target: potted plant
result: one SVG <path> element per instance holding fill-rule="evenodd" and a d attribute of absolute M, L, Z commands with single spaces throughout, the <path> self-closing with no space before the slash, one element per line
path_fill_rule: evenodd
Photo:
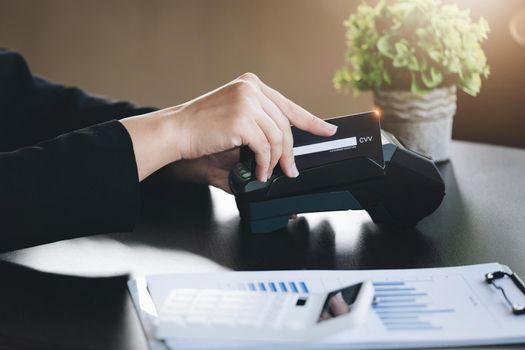
<path fill-rule="evenodd" d="M 456 110 L 456 86 L 474 97 L 481 89 L 481 77 L 488 78 L 489 68 L 481 43 L 486 40 L 489 29 L 487 21 L 482 17 L 476 22 L 472 22 L 469 10 L 461 10 L 454 4 L 443 4 L 438 0 L 400 0 L 390 4 L 380 0 L 375 7 L 364 3 L 345 21 L 347 45 L 345 57 L 346 66 L 338 70 L 333 78 L 336 89 L 352 90 L 356 93 L 366 90 L 373 90 L 374 101 L 382 116 L 382 127 L 402 140 L 413 150 L 432 156 L 435 161 L 448 160 L 453 118 Z"/>

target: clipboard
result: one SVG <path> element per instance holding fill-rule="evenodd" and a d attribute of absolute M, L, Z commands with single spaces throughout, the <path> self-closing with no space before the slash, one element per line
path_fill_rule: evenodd
<path fill-rule="evenodd" d="M 496 263 L 440 268 L 388 270 L 306 271 L 220 272 L 214 273 L 151 275 L 127 282 L 130 292 L 152 350 L 179 348 L 195 349 L 206 348 L 220 349 L 235 346 L 250 349 L 268 348 L 269 343 L 208 342 L 197 339 L 174 338 L 162 343 L 152 337 L 157 308 L 161 305 L 171 290 L 175 288 L 210 288 L 256 290 L 271 293 L 317 292 L 336 288 L 346 284 L 366 279 L 373 280 L 377 301 L 370 313 L 364 326 L 346 331 L 312 344 L 300 344 L 296 348 L 335 349 L 379 349 L 447 347 L 525 343 L 525 314 L 513 311 L 525 303 L 524 282 L 506 266 Z M 281 344 L 273 342 L 271 348 L 295 348 L 290 344 Z"/>
<path fill-rule="evenodd" d="M 525 315 L 525 303 L 514 303 L 508 295 L 507 291 L 501 285 L 497 284 L 497 280 L 502 278 L 507 277 L 513 282 L 515 287 L 519 290 L 525 295 L 525 284 L 521 278 L 515 273 L 511 271 L 509 272 L 498 270 L 499 271 L 491 272 L 485 274 L 485 278 L 486 282 L 490 284 L 495 288 L 500 291 L 504 299 L 511 308 L 514 315 Z"/>

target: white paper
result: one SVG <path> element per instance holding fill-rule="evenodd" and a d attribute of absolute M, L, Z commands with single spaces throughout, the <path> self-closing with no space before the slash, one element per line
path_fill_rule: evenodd
<path fill-rule="evenodd" d="M 181 287 L 255 290 L 265 290 L 269 293 L 278 292 L 324 292 L 364 280 L 373 280 L 379 303 L 372 309 L 364 326 L 343 332 L 314 344 L 298 344 L 297 348 L 321 348 L 326 349 L 349 348 L 393 348 L 477 345 L 525 342 L 525 316 L 514 316 L 499 291 L 484 281 L 484 273 L 510 269 L 502 265 L 494 263 L 459 267 L 401 270 L 321 271 L 274 271 L 252 272 L 228 272 L 200 274 L 181 274 L 155 275 L 147 277 L 147 288 L 150 295 L 150 322 L 151 318 L 151 301 L 157 309 L 164 301 L 172 289 Z M 214 341 L 210 342 L 196 339 L 184 339 L 175 336 L 167 342 L 168 347 L 193 349 L 202 348 L 267 348 L 269 344 Z M 511 300 L 517 303 L 525 303 L 525 298 L 509 279 L 505 278 L 498 281 L 506 290 Z M 271 343 L 271 348 L 292 348 L 290 344 Z"/>

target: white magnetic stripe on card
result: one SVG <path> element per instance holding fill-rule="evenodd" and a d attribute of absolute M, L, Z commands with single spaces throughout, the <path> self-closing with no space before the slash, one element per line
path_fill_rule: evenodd
<path fill-rule="evenodd" d="M 355 136 L 347 138 L 329 141 L 313 144 L 302 146 L 294 147 L 293 150 L 294 156 L 297 156 L 320 152 L 347 147 L 357 146 L 357 141 Z"/>

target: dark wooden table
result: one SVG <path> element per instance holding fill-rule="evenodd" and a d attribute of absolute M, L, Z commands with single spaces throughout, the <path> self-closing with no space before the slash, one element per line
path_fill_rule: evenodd
<path fill-rule="evenodd" d="M 48 272 L 94 277 L 165 272 L 194 272 L 198 271 L 292 269 L 360 269 L 434 267 L 493 262 L 508 264 L 517 273 L 525 276 L 525 150 L 455 141 L 452 148 L 452 161 L 438 166 L 446 181 L 447 194 L 440 208 L 412 230 L 395 230 L 374 225 L 365 212 L 340 212 L 307 214 L 290 223 L 288 229 L 270 234 L 250 235 L 241 228 L 233 197 L 218 190 L 200 186 L 184 186 L 174 189 L 168 188 L 146 194 L 138 226 L 133 233 L 119 233 L 75 239 L 1 254 L 0 277 L 0 348 L 54 349 L 64 347 L 79 349 L 146 349 L 146 343 L 125 287 L 126 278 L 96 278 L 66 277 L 34 271 L 5 263 L 12 262 Z"/>

